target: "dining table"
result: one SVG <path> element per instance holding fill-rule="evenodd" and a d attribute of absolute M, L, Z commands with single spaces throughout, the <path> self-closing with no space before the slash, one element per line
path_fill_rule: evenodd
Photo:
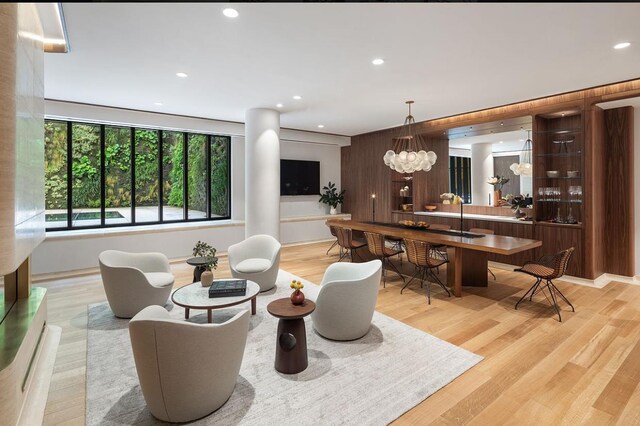
<path fill-rule="evenodd" d="M 534 249 L 543 245 L 542 241 L 501 235 L 494 235 L 480 234 L 457 230 L 430 229 L 425 227 L 411 226 L 394 223 L 334 219 L 326 220 L 327 225 L 347 228 L 353 231 L 377 233 L 397 239 L 412 239 L 426 242 L 433 245 L 446 246 L 449 263 L 447 267 L 447 282 L 452 289 L 452 294 L 461 298 L 463 286 L 484 287 L 488 286 L 487 271 L 489 254 L 510 255 Z M 361 250 L 369 251 L 365 245 Z M 359 257 L 366 259 L 365 255 Z"/>

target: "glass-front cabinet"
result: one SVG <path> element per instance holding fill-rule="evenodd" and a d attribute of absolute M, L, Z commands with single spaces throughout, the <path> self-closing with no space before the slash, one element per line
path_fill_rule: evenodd
<path fill-rule="evenodd" d="M 584 150 L 583 117 L 581 111 L 565 111 L 535 117 L 533 146 L 534 158 L 534 185 L 535 217 L 537 222 L 550 223 L 569 226 L 582 227 L 583 217 L 583 178 Z"/>

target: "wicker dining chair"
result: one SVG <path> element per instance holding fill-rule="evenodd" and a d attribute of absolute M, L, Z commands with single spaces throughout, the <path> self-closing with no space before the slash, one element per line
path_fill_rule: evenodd
<path fill-rule="evenodd" d="M 365 246 L 367 244 L 365 242 L 354 240 L 352 236 L 352 231 L 350 228 L 340 227 L 336 227 L 336 233 L 338 244 L 343 251 L 340 256 L 339 261 L 348 255 L 349 255 L 352 262 L 354 254 L 358 259 L 363 260 L 357 252 L 357 248 L 358 249 Z"/>
<path fill-rule="evenodd" d="M 470 228 L 469 231 L 471 233 L 483 234 L 488 235 L 494 235 L 495 231 L 491 229 L 479 228 Z M 493 276 L 494 280 L 497 280 L 496 275 L 492 272 L 490 268 L 487 268 L 488 272 Z"/>
<path fill-rule="evenodd" d="M 432 251 L 432 255 L 448 261 L 447 247 L 443 244 L 437 244 L 431 245 Z M 451 226 L 446 224 L 431 224 L 428 229 L 435 230 L 451 230 Z M 439 273 L 439 268 L 437 268 L 437 272 Z"/>
<path fill-rule="evenodd" d="M 404 244 L 407 250 L 407 257 L 409 262 L 415 265 L 416 269 L 416 273 L 405 285 L 401 290 L 401 292 L 416 278 L 420 279 L 421 285 L 426 281 L 428 305 L 431 301 L 431 282 L 427 278 L 430 276 L 446 291 L 449 297 L 452 296 L 450 292 L 433 271 L 442 265 L 448 263 L 448 260 L 438 257 L 433 257 L 433 246 L 426 242 L 410 239 L 404 239 Z"/>
<path fill-rule="evenodd" d="M 377 233 L 364 232 L 367 241 L 367 245 L 370 252 L 382 261 L 383 269 L 382 273 L 383 281 L 383 287 L 386 287 L 386 271 L 390 268 L 401 278 L 404 283 L 405 280 L 403 276 L 393 263 L 390 262 L 388 258 L 397 255 L 402 251 L 395 248 L 390 248 L 386 246 L 385 236 L 381 234 Z"/>
<path fill-rule="evenodd" d="M 536 278 L 536 282 L 532 286 L 520 299 L 515 306 L 516 310 L 519 304 L 528 296 L 530 301 L 532 301 L 533 296 L 541 290 L 545 297 L 554 308 L 561 322 L 562 320 L 557 300 L 557 296 L 561 297 L 571 308 L 574 313 L 575 309 L 571 303 L 551 280 L 559 278 L 565 274 L 570 259 L 575 249 L 572 247 L 555 254 L 557 255 L 545 256 L 537 260 L 525 263 L 522 268 L 517 269 L 514 271 L 526 273 Z M 545 287 L 548 291 L 552 300 L 549 300 L 545 292 Z"/>
<path fill-rule="evenodd" d="M 326 254 L 329 255 L 329 253 L 337 244 L 338 246 L 338 237 L 337 233 L 338 233 L 337 229 L 338 227 L 331 225 L 329 226 L 331 235 L 335 237 L 336 239 L 327 251 Z M 342 258 L 342 248 L 343 247 L 339 246 L 340 251 L 340 255 Z"/>

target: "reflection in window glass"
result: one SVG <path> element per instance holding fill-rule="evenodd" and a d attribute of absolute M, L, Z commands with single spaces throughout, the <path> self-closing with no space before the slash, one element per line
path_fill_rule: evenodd
<path fill-rule="evenodd" d="M 159 151 L 159 132 L 155 130 L 140 129 L 136 129 L 135 134 L 135 220 L 137 223 L 154 222 L 159 220 L 159 193 L 158 189 L 159 179 L 158 157 Z"/>
<path fill-rule="evenodd" d="M 106 126 L 105 132 L 105 224 L 120 224 L 131 223 L 131 132 L 129 128 L 112 127 Z"/>
<path fill-rule="evenodd" d="M 180 132 L 164 131 L 163 134 L 163 221 L 184 220 L 184 215 L 184 133 Z"/>
<path fill-rule="evenodd" d="M 73 123 L 72 128 L 72 227 L 97 226 L 101 225 L 101 201 L 100 178 L 100 125 Z"/>
<path fill-rule="evenodd" d="M 210 199 L 211 205 L 211 217 L 230 217 L 229 200 L 229 168 L 228 153 L 230 141 L 228 137 L 220 136 L 211 136 L 211 183 L 210 187 L 211 193 Z"/>
<path fill-rule="evenodd" d="M 44 138 L 45 142 L 45 207 L 46 211 L 45 218 L 47 228 L 64 228 L 68 226 L 67 219 L 68 218 L 67 209 L 67 122 L 47 121 L 45 124 Z"/>
<path fill-rule="evenodd" d="M 207 136 L 199 134 L 190 134 L 188 138 L 188 164 L 187 168 L 188 176 L 188 219 L 201 218 L 206 218 L 207 192 L 206 188 L 207 184 L 207 149 L 206 151 Z"/>

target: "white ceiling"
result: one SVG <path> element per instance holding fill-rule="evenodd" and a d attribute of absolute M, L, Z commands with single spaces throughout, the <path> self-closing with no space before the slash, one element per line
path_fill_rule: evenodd
<path fill-rule="evenodd" d="M 323 132 L 352 135 L 401 124 L 406 114 L 404 100 L 415 99 L 414 116 L 419 121 L 640 77 L 640 4 L 497 4 L 441 3 L 420 4 L 312 3 L 297 4 L 233 3 L 241 15 L 233 20 L 221 14 L 224 4 L 139 3 L 135 4 L 99 3 L 63 4 L 71 48 L 68 54 L 47 54 L 45 61 L 45 92 L 46 98 L 243 122 L 246 109 L 257 107 L 274 108 L 276 103 L 283 102 L 282 127 L 319 131 L 317 124 L 324 124 Z M 629 49 L 615 50 L 611 47 L 620 40 L 633 42 Z M 374 67 L 370 61 L 380 56 L 386 64 Z M 185 80 L 174 76 L 179 70 L 190 75 Z M 296 93 L 304 97 L 299 102 L 291 99 Z"/>

